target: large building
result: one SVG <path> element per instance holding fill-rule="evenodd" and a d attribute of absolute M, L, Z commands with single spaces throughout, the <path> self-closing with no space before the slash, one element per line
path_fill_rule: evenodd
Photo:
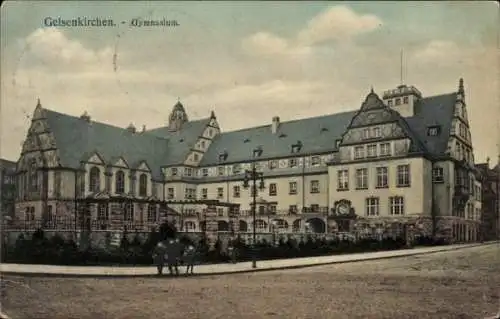
<path fill-rule="evenodd" d="M 2 218 L 7 216 L 11 218 L 14 217 L 15 211 L 16 189 L 15 191 L 16 162 L 11 161 L 3 159 L 0 159 L 0 211 Z"/>
<path fill-rule="evenodd" d="M 457 91 L 425 98 L 414 86 L 401 85 L 383 93 L 382 98 L 371 90 L 358 110 L 304 119 L 282 122 L 277 115 L 261 126 L 222 133 L 214 111 L 206 118 L 190 121 L 183 105 L 178 101 L 169 116 L 167 127 L 138 131 L 133 125 L 123 128 L 93 121 L 86 112 L 80 118 L 50 110 L 37 103 L 18 164 L 16 217 L 20 223 L 40 221 L 45 225 L 53 225 L 77 217 L 78 223 L 103 229 L 152 225 L 169 216 L 174 216 L 184 231 L 204 230 L 207 220 L 206 209 L 215 207 L 218 230 L 248 231 L 252 226 L 252 196 L 255 191 L 257 218 L 255 223 L 258 233 L 277 229 L 286 232 L 342 232 L 377 233 L 398 232 L 409 227 L 425 234 L 446 236 L 458 241 L 469 241 L 477 238 L 481 216 L 481 183 L 477 180 L 463 84 L 460 78 Z M 253 168 L 262 173 L 263 188 L 244 188 L 245 175 Z"/>
<path fill-rule="evenodd" d="M 482 191 L 481 197 L 482 201 L 481 229 L 481 240 L 491 240 L 500 239 L 500 156 L 497 165 L 492 168 L 490 168 L 489 160 L 485 163 L 477 165 L 481 173 Z"/>

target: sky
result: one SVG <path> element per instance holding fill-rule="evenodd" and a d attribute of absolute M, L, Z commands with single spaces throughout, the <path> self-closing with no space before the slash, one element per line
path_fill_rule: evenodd
<path fill-rule="evenodd" d="M 38 97 L 43 107 L 76 116 L 87 111 L 93 120 L 124 127 L 132 123 L 139 129 L 145 124 L 148 129 L 166 125 L 170 111 L 179 98 L 191 119 L 205 118 L 214 110 L 223 132 L 271 123 L 273 115 L 284 121 L 358 109 L 372 86 L 378 95 L 401 84 L 401 69 L 404 84 L 415 85 L 425 97 L 457 91 L 459 78 L 463 77 L 476 162 L 484 162 L 488 156 L 497 163 L 500 135 L 499 7 L 495 1 L 461 2 L 213 2 L 53 2 L 5 1 L 1 8 L 1 62 L 0 157 L 17 161 Z M 113 19 L 116 27 L 51 27 L 44 24 L 47 18 L 75 19 L 79 17 Z M 174 27 L 133 27 L 130 23 L 133 18 L 176 20 L 179 25 Z"/>

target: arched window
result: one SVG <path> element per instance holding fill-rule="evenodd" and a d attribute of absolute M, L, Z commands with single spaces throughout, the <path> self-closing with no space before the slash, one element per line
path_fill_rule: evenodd
<path fill-rule="evenodd" d="M 134 219 L 134 204 L 132 203 L 126 203 L 125 207 L 124 218 L 125 221 L 133 221 Z"/>
<path fill-rule="evenodd" d="M 139 180 L 139 196 L 146 197 L 147 195 L 147 188 L 148 184 L 147 175 L 145 174 L 141 174 Z"/>
<path fill-rule="evenodd" d="M 92 167 L 89 174 L 89 191 L 92 192 L 99 192 L 100 190 L 100 172 L 99 168 L 95 167 Z"/>
<path fill-rule="evenodd" d="M 156 222 L 157 220 L 157 209 L 156 204 L 149 204 L 148 207 L 148 216 L 147 218 L 148 222 Z"/>
<path fill-rule="evenodd" d="M 125 175 L 122 170 L 115 173 L 115 192 L 120 194 L 125 192 Z"/>
<path fill-rule="evenodd" d="M 35 159 L 33 159 L 30 163 L 29 169 L 30 187 L 32 191 L 36 191 L 38 188 L 38 177 L 37 164 Z"/>

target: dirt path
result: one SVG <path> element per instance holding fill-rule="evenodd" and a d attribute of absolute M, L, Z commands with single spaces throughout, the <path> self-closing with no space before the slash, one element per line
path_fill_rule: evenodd
<path fill-rule="evenodd" d="M 3 310 L 14 318 L 79 318 L 173 318 L 201 318 L 205 319 L 228 318 L 246 318 L 250 319 L 269 318 L 417 318 L 481 318 L 496 313 L 500 308 L 500 245 L 490 245 L 456 251 L 404 258 L 316 267 L 303 269 L 235 275 L 171 279 L 72 279 L 5 277 L 2 301 Z"/>

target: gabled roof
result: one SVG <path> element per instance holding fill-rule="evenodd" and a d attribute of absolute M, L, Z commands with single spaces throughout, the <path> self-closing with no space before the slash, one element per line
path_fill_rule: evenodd
<path fill-rule="evenodd" d="M 168 140 L 148 134 L 130 132 L 125 129 L 106 124 L 93 121 L 88 122 L 80 118 L 45 109 L 46 116 L 50 129 L 54 135 L 59 153 L 60 162 L 63 167 L 76 168 L 80 167 L 82 155 L 98 152 L 103 159 L 107 162 L 118 156 L 122 156 L 127 162 L 132 163 L 144 160 L 148 162 L 152 170 L 153 177 L 158 178 L 162 177 L 160 168 L 167 157 Z"/>
<path fill-rule="evenodd" d="M 337 151 L 335 141 L 341 139 L 343 134 L 350 124 L 351 120 L 360 110 L 285 122 L 280 123 L 277 134 L 273 134 L 269 125 L 222 133 L 216 137 L 200 163 L 203 166 L 211 166 L 219 164 L 219 155 L 227 151 L 226 163 L 249 161 L 253 160 L 253 150 L 262 146 L 262 154 L 259 159 L 266 159 L 292 156 L 291 146 L 299 141 L 303 144 L 299 154 L 305 154 Z M 456 97 L 456 92 L 448 94 L 434 96 L 421 99 L 416 103 L 413 117 L 399 118 L 398 122 L 406 129 L 417 147 L 433 155 L 439 156 L 445 154 L 450 133 Z M 434 136 L 427 136 L 427 127 L 435 125 L 441 125 L 441 134 Z M 371 108 L 371 103 L 367 103 L 365 107 Z M 374 101 L 369 94 L 369 102 Z"/>
<path fill-rule="evenodd" d="M 227 151 L 226 163 L 245 161 L 251 160 L 253 156 L 253 150 L 259 147 L 263 148 L 260 158 L 264 159 L 268 158 L 285 157 L 293 155 L 291 152 L 292 145 L 299 141 L 303 144 L 299 154 L 327 152 L 335 148 L 335 139 L 338 139 L 346 129 L 352 117 L 357 112 L 353 111 L 330 115 L 284 122 L 280 123 L 277 133 L 273 134 L 270 125 L 261 126 L 257 127 L 223 133 L 216 136 L 203 158 L 200 165 L 204 166 L 217 165 L 219 162 L 219 155 L 225 151 Z"/>
<path fill-rule="evenodd" d="M 149 134 L 169 140 L 167 152 L 169 157 L 164 158 L 162 165 L 171 165 L 182 164 L 199 138 L 201 137 L 205 129 L 210 122 L 211 118 L 202 119 L 184 123 L 181 130 L 177 131 L 169 131 L 169 127 L 162 127 L 146 131 L 144 134 Z"/>

